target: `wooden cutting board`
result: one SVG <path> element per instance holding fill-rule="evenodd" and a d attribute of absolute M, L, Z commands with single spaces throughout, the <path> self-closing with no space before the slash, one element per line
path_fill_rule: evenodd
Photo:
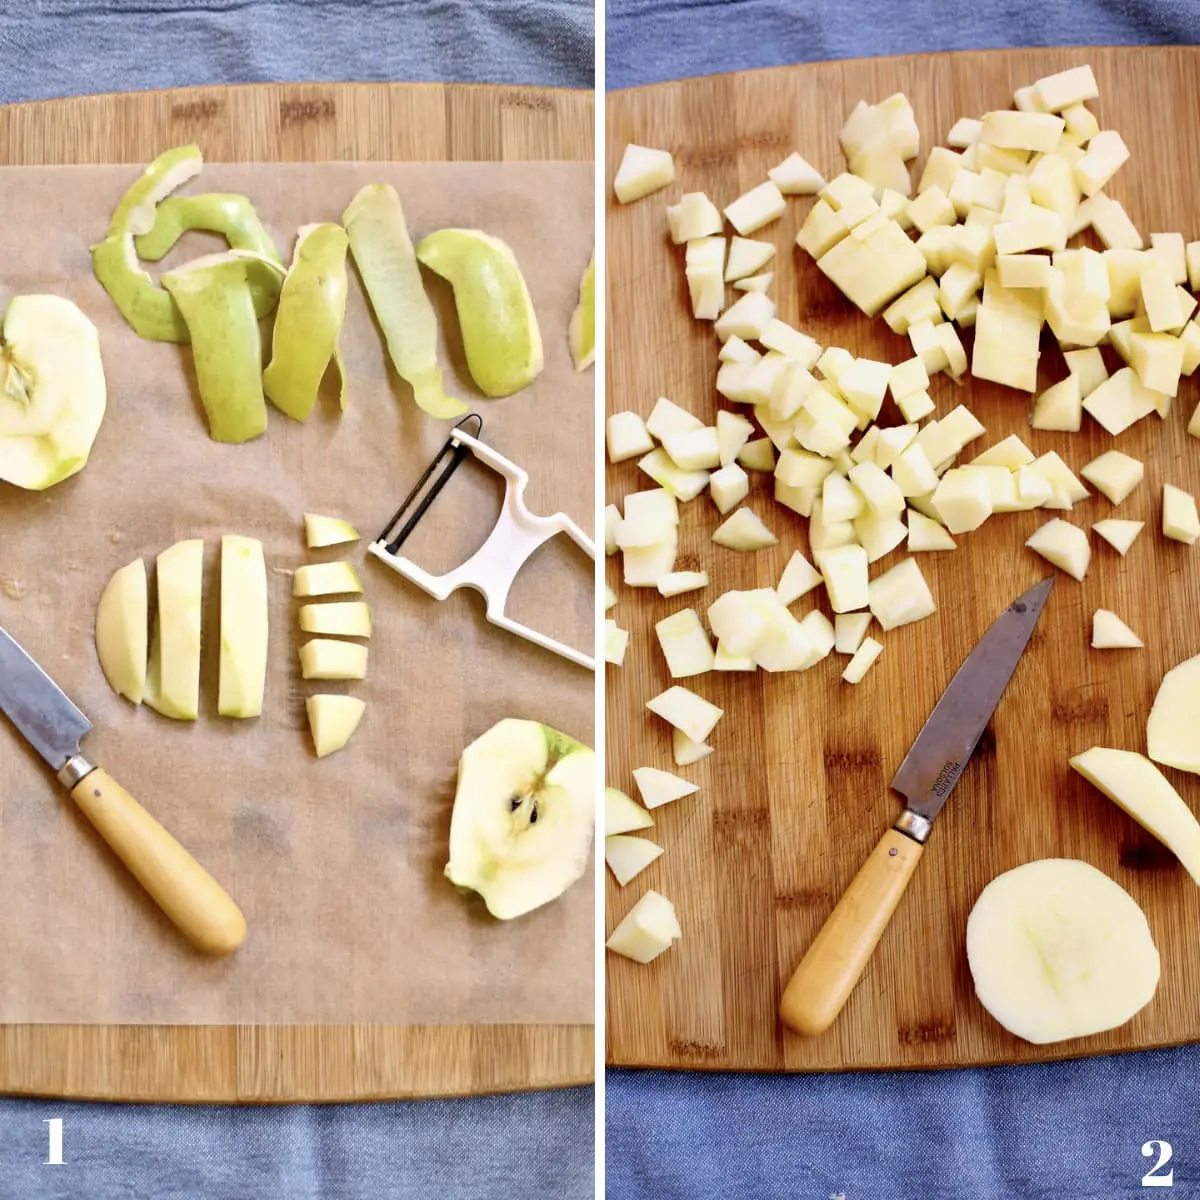
<path fill-rule="evenodd" d="M 1158 530 L 1164 481 L 1200 494 L 1200 443 L 1184 435 L 1200 386 L 1185 379 L 1171 419 L 1143 421 L 1115 442 L 1147 463 L 1146 479 L 1118 511 L 1097 494 L 1066 516 L 1081 526 L 1111 515 L 1145 520 L 1148 526 L 1125 560 L 1095 536 L 1091 569 L 1082 585 L 1060 573 L 1042 622 L 984 740 L 935 829 L 918 872 L 860 985 L 833 1029 L 812 1041 L 781 1032 L 775 1013 L 783 984 L 868 852 L 901 811 L 887 784 L 942 690 L 986 627 L 1015 597 L 1052 570 L 1022 544 L 1051 513 L 996 516 L 951 554 L 917 556 L 939 605 L 934 618 L 882 635 L 884 655 L 860 687 L 843 684 L 838 656 L 803 674 L 709 674 L 685 682 L 727 711 L 711 738 L 713 755 L 680 771 L 701 791 L 658 811 L 652 835 L 667 852 L 623 891 L 608 882 L 607 925 L 611 929 L 648 887 L 660 890 L 676 904 L 684 938 L 649 967 L 608 955 L 608 1059 L 612 1064 L 779 1070 L 942 1066 L 1030 1061 L 1200 1040 L 1200 891 L 1169 853 L 1067 767 L 1069 756 L 1096 744 L 1145 751 L 1144 721 L 1163 671 L 1200 650 L 1200 548 L 1163 541 Z M 955 118 L 1009 106 L 1014 89 L 1067 66 L 1091 62 L 1100 84 L 1099 122 L 1123 133 L 1133 157 L 1111 188 L 1143 232 L 1181 230 L 1189 240 L 1200 238 L 1200 50 L 1084 49 L 971 53 L 845 62 L 704 78 L 609 96 L 607 181 L 629 141 L 673 151 L 679 177 L 669 190 L 624 208 L 608 199 L 608 407 L 648 413 L 657 396 L 666 395 L 711 423 L 719 403 L 713 384 L 718 346 L 708 326 L 690 319 L 680 250 L 668 245 L 663 207 L 685 191 L 703 190 L 721 207 L 766 177 L 766 170 L 796 149 L 829 176 L 843 169 L 836 134 L 853 104 L 903 90 L 914 104 L 925 148 L 942 142 Z M 1155 1001 L 1124 1028 L 1101 1036 L 1038 1049 L 1007 1034 L 975 1000 L 963 946 L 967 913 L 989 879 L 1021 863 L 1053 855 L 1084 859 L 1123 885 L 1144 908 L 1163 959 Z M 781 539 L 776 548 L 743 555 L 711 544 L 718 513 L 705 496 L 683 507 L 678 569 L 706 567 L 713 578 L 709 588 L 672 599 L 621 587 L 615 558 L 607 572 L 621 599 L 611 615 L 633 634 L 624 668 L 608 668 L 608 782 L 633 792 L 632 768 L 645 764 L 673 770 L 668 727 L 642 706 L 671 682 L 653 632 L 654 622 L 685 607 L 703 609 L 727 589 L 773 586 L 794 548 L 808 553 L 806 523 L 772 501 L 769 476 L 758 475 L 749 502 Z M 858 314 L 792 243 L 811 202 L 796 198 L 781 221 L 757 234 L 777 244 L 772 291 L 781 318 L 857 354 L 898 362 L 912 354 L 907 342 Z M 934 384 L 940 414 L 963 401 L 989 429 L 972 454 L 1016 431 L 1037 454 L 1055 448 L 1076 470 L 1114 443 L 1093 421 L 1075 435 L 1030 431 L 1028 396 L 982 382 L 956 388 L 942 375 Z M 1097 607 L 1113 608 L 1144 637 L 1145 650 L 1100 653 L 1089 649 L 1091 616 Z M 631 461 L 608 471 L 608 500 L 651 485 Z M 1061 354 L 1048 347 L 1042 355 L 1041 388 L 1066 375 Z M 1200 778 L 1168 772 L 1189 804 L 1200 812 Z M 901 423 L 889 400 L 884 422 Z"/>
<path fill-rule="evenodd" d="M 0 1026 L 0 1092 L 121 1100 L 216 1102 L 328 1101 L 441 1096 L 524 1090 L 587 1083 L 594 1077 L 594 1027 L 512 1025 L 485 1026 L 198 1027 Z M 0 163 L 15 165 L 148 161 L 166 146 L 195 141 L 212 161 L 395 160 L 592 160 L 594 99 L 590 93 L 528 88 L 425 85 L 256 85 L 89 97 L 0 108 Z"/>

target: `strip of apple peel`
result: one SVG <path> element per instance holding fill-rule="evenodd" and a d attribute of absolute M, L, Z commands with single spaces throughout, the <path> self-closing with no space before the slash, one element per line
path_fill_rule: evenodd
<path fill-rule="evenodd" d="M 291 264 L 284 279 L 274 325 L 271 361 L 264 372 L 264 388 L 267 398 L 286 415 L 301 422 L 306 421 L 316 402 L 322 379 L 331 360 L 335 361 L 340 379 L 339 405 L 344 411 L 346 400 L 346 376 L 338 344 L 345 313 L 347 285 L 346 258 L 348 239 L 345 230 L 332 222 L 304 226 L 299 230 Z"/>
<path fill-rule="evenodd" d="M 161 201 L 154 213 L 152 226 L 149 231 L 135 236 L 135 249 L 139 258 L 153 262 L 161 260 L 186 232 L 199 230 L 218 234 L 224 237 L 232 249 L 253 251 L 281 263 L 282 258 L 248 198 L 239 194 L 207 193 L 193 196 L 171 196 Z"/>
<path fill-rule="evenodd" d="M 262 384 L 261 343 L 258 319 L 253 304 L 248 276 L 255 258 L 278 270 L 278 265 L 248 252 L 229 251 L 197 259 L 163 276 L 163 285 L 176 303 L 190 333 L 198 385 L 213 440 L 239 445 L 265 432 L 267 420 L 266 405 Z"/>
<path fill-rule="evenodd" d="M 412 386 L 416 402 L 423 411 L 438 419 L 452 419 L 468 411 L 468 406 L 445 392 L 443 376 L 437 361 L 437 326 L 435 313 L 427 296 L 398 195 L 390 185 L 371 184 L 360 190 L 343 213 L 342 222 L 348 235 L 351 250 L 373 310 L 385 336 L 388 352 L 396 372 Z"/>

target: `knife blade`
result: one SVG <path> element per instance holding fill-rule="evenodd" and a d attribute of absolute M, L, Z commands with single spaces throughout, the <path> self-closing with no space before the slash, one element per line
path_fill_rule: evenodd
<path fill-rule="evenodd" d="M 836 1018 L 857 983 L 920 860 L 930 829 L 972 756 L 1028 644 L 1054 583 L 1051 576 L 1017 598 L 991 625 L 952 678 L 897 771 L 890 786 L 905 798 L 906 807 L 892 828 L 886 832 L 835 907 L 792 976 L 781 998 L 780 1015 L 786 1027 L 810 1037 L 825 1031 Z"/>
<path fill-rule="evenodd" d="M 246 922 L 236 904 L 195 858 L 124 789 L 108 773 L 89 762 L 81 752 L 82 738 L 93 728 L 89 720 L 10 634 L 0 627 L 0 707 L 16 729 L 48 763 L 96 830 L 180 931 L 202 952 L 218 956 L 232 953 L 246 937 Z"/>

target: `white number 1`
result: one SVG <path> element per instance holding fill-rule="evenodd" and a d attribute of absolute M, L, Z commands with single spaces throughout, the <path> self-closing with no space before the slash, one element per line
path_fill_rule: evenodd
<path fill-rule="evenodd" d="M 63 1152 L 63 1120 L 60 1118 L 48 1119 L 43 1122 L 49 1125 L 49 1141 L 48 1158 L 43 1165 L 64 1165 Z"/>
<path fill-rule="evenodd" d="M 1163 1174 L 1158 1174 L 1171 1160 L 1173 1151 L 1170 1143 L 1159 1139 L 1146 1142 L 1141 1148 L 1141 1155 L 1148 1158 L 1157 1153 L 1158 1158 L 1151 1170 L 1141 1180 L 1143 1187 L 1173 1187 L 1173 1169 L 1167 1171 Z"/>

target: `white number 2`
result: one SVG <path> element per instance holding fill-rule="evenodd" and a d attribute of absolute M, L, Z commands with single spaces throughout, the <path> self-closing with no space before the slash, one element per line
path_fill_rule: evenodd
<path fill-rule="evenodd" d="M 1173 1151 L 1170 1143 L 1159 1139 L 1155 1139 L 1145 1143 L 1141 1148 L 1141 1155 L 1148 1158 L 1157 1153 L 1158 1158 L 1151 1170 L 1141 1180 L 1143 1187 L 1173 1187 L 1173 1169 L 1166 1171 L 1164 1175 L 1159 1173 L 1171 1160 Z"/>
<path fill-rule="evenodd" d="M 48 1158 L 43 1165 L 64 1165 L 63 1152 L 63 1118 L 56 1118 L 43 1120 L 49 1127 L 49 1137 Z"/>

